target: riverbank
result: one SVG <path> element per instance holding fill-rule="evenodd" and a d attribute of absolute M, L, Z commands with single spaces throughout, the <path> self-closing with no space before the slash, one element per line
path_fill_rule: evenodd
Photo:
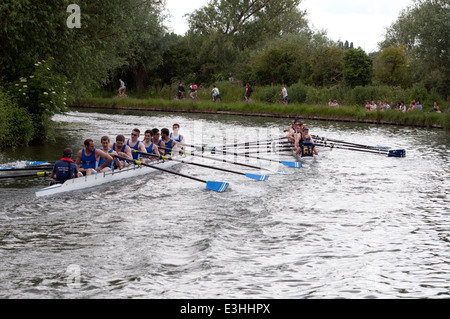
<path fill-rule="evenodd" d="M 299 117 L 303 119 L 327 121 L 350 122 L 375 124 L 409 126 L 416 127 L 435 128 L 447 130 L 450 129 L 450 113 L 432 113 L 416 111 L 405 113 L 391 110 L 382 112 L 381 111 L 369 112 L 359 106 L 351 107 L 347 106 L 333 107 L 313 105 L 297 104 L 284 105 L 280 104 L 270 104 L 258 102 L 244 103 L 245 102 L 233 103 L 226 103 L 224 102 L 214 103 L 210 101 L 194 101 L 186 100 L 182 101 L 158 99 L 114 98 L 85 98 L 69 105 L 70 107 L 83 108 L 97 108 L 154 111 L 169 112 L 194 113 L 219 114 L 250 116 L 285 118 L 292 118 Z"/>

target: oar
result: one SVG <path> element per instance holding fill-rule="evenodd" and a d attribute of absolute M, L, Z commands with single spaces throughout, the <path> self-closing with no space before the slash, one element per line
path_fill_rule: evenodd
<path fill-rule="evenodd" d="M 34 165 L 49 164 L 53 164 L 56 162 L 54 161 L 28 161 L 27 160 L 26 165 Z"/>
<path fill-rule="evenodd" d="M 187 178 L 201 182 L 205 183 L 207 189 L 218 192 L 224 192 L 227 188 L 229 184 L 230 183 L 223 182 L 207 181 L 194 177 L 179 173 L 164 169 L 156 165 L 152 165 L 145 163 L 140 162 L 142 161 L 130 159 L 126 157 L 124 157 L 117 155 L 113 155 L 116 157 L 120 159 L 128 161 L 138 165 L 146 166 L 154 169 L 163 171 L 172 174 Z"/>
<path fill-rule="evenodd" d="M 326 143 L 328 141 L 336 143 L 344 144 L 348 146 L 363 148 L 378 150 L 387 151 L 391 148 L 387 147 L 382 147 L 365 145 L 348 142 L 337 140 L 326 138 L 318 136 L 312 135 L 313 138 L 319 140 L 320 140 Z"/>
<path fill-rule="evenodd" d="M 35 170 L 48 169 L 52 169 L 53 167 L 54 166 L 45 165 L 41 165 L 43 166 L 27 167 L 0 167 L 0 171 L 6 172 L 13 171 L 18 171 Z"/>
<path fill-rule="evenodd" d="M 279 138 L 274 138 L 266 140 L 259 141 L 255 141 L 242 143 L 229 144 L 221 146 L 223 148 L 235 147 L 242 146 L 247 146 L 257 144 L 271 143 L 274 141 L 280 140 L 285 138 L 286 137 L 283 137 Z"/>
<path fill-rule="evenodd" d="M 153 153 L 147 153 L 139 151 L 133 150 L 131 151 L 142 155 L 157 157 L 160 158 L 158 159 L 177 161 L 178 162 L 201 167 L 218 170 L 231 173 L 242 175 L 247 177 L 248 178 L 259 181 L 265 181 L 269 178 L 268 177 L 267 175 L 261 175 L 245 173 L 216 167 L 211 166 L 198 163 L 188 162 L 170 157 L 170 156 L 157 155 Z"/>
<path fill-rule="evenodd" d="M 227 155 L 244 156 L 248 158 L 252 158 L 256 159 L 263 160 L 280 163 L 286 166 L 291 167 L 298 168 L 302 167 L 302 166 L 301 162 L 280 161 L 266 158 L 264 158 L 257 156 L 252 156 L 244 154 L 240 154 L 233 152 L 229 152 L 222 150 L 220 150 L 214 147 L 210 148 L 211 147 L 198 146 L 182 144 L 181 143 L 179 144 L 195 148 L 198 150 L 204 151 L 208 151 L 221 153 Z"/>
<path fill-rule="evenodd" d="M 0 179 L 12 178 L 29 177 L 45 177 L 49 176 L 49 173 L 47 172 L 39 172 L 31 174 L 13 175 L 4 175 L 0 176 Z"/>
<path fill-rule="evenodd" d="M 366 149 L 361 149 L 342 146 L 331 144 L 313 143 L 317 146 L 328 147 L 332 149 L 334 148 L 339 149 L 356 151 L 375 154 L 379 154 L 386 155 L 389 157 L 406 157 L 406 151 L 404 150 L 389 150 L 389 151 Z"/>
<path fill-rule="evenodd" d="M 173 152 L 171 148 L 159 147 L 159 148 L 171 151 L 171 153 L 179 152 L 180 154 L 184 154 L 190 156 L 196 156 L 211 160 L 218 161 L 235 165 L 262 170 L 264 170 L 279 174 L 290 174 L 287 172 L 283 171 L 279 171 L 260 167 L 248 164 L 230 161 L 231 160 L 219 159 L 220 158 L 206 156 L 202 154 L 195 154 L 195 153 L 183 150 L 174 150 Z"/>

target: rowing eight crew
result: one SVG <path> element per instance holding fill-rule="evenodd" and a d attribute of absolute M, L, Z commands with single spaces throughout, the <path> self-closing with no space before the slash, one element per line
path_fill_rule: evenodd
<path fill-rule="evenodd" d="M 302 157 L 312 157 L 318 154 L 316 147 L 312 138 L 309 133 L 309 129 L 306 125 L 302 123 L 300 119 L 295 119 L 288 128 L 283 131 L 289 133 L 286 137 L 288 141 L 294 144 L 294 148 L 296 155 L 300 155 Z"/>
<path fill-rule="evenodd" d="M 112 170 L 113 168 L 117 168 L 121 169 L 129 164 L 126 161 L 113 156 L 117 155 L 128 158 L 131 160 L 139 160 L 144 163 L 157 159 L 162 155 L 169 154 L 171 149 L 177 150 L 184 147 L 178 144 L 184 144 L 184 140 L 183 136 L 179 134 L 179 124 L 173 124 L 174 133 L 170 133 L 167 128 L 163 128 L 160 134 L 159 129 L 145 130 L 144 141 L 139 141 L 140 129 L 133 129 L 130 139 L 125 142 L 125 137 L 122 135 L 117 135 L 115 143 L 111 143 L 108 135 L 101 138 L 102 149 L 96 149 L 94 141 L 90 139 L 85 140 L 84 144 L 84 148 L 78 151 L 76 162 L 72 161 L 72 149 L 66 148 L 63 153 L 63 158 L 56 162 L 50 177 L 54 178 L 54 183 L 63 183 L 68 179 L 70 179 L 83 176 L 83 172 L 87 176 Z M 145 156 L 131 150 L 146 153 L 156 154 L 154 156 Z"/>

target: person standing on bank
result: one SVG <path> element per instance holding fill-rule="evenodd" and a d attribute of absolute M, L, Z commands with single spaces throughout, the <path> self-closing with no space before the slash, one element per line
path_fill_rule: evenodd
<path fill-rule="evenodd" d="M 63 152 L 63 157 L 56 162 L 50 175 L 54 180 L 51 184 L 63 184 L 66 180 L 84 176 L 80 171 L 79 173 L 78 167 L 72 159 L 73 152 L 71 148 L 66 148 Z"/>
<path fill-rule="evenodd" d="M 253 89 L 249 84 L 248 82 L 246 85 L 246 91 L 244 96 L 244 100 L 245 102 L 249 102 L 249 100 L 253 91 Z"/>
<path fill-rule="evenodd" d="M 121 97 L 125 95 L 126 87 L 125 82 L 120 78 L 119 80 L 120 86 L 118 90 L 119 96 Z"/>

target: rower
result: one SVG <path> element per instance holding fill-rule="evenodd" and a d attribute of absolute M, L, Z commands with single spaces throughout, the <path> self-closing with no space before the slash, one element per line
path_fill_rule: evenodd
<path fill-rule="evenodd" d="M 153 133 L 152 142 L 158 146 L 159 154 L 165 154 L 165 150 L 160 147 L 167 147 L 162 139 L 160 139 L 161 133 L 160 135 L 159 129 L 155 128 L 153 129 L 152 130 Z"/>
<path fill-rule="evenodd" d="M 163 128 L 161 131 L 161 138 L 164 143 L 166 148 L 173 149 L 177 148 L 177 146 L 178 142 L 177 142 L 172 138 L 170 137 L 170 133 L 168 129 L 167 128 Z M 171 150 L 167 150 L 166 149 L 165 154 L 170 154 Z"/>
<path fill-rule="evenodd" d="M 71 148 L 66 148 L 63 152 L 63 157 L 58 161 L 56 161 L 50 176 L 55 180 L 50 184 L 63 184 L 66 180 L 84 176 L 80 171 L 79 173 L 78 167 L 72 159 L 73 152 Z"/>
<path fill-rule="evenodd" d="M 310 134 L 305 134 L 304 139 L 301 143 L 298 136 L 296 140 L 294 149 L 295 149 L 297 155 L 301 154 L 301 157 L 313 157 L 314 155 L 318 155 L 318 153 L 314 143 L 313 143 Z"/>
<path fill-rule="evenodd" d="M 146 130 L 144 136 L 143 144 L 146 150 L 146 153 L 152 153 L 158 155 L 160 155 L 157 145 L 152 141 L 153 134 L 152 130 Z M 143 162 L 147 162 L 152 159 L 152 157 L 144 156 L 142 160 Z"/>
<path fill-rule="evenodd" d="M 138 139 L 140 135 L 140 130 L 136 128 L 132 131 L 131 135 L 131 139 L 128 139 L 126 145 L 127 145 L 132 149 L 136 150 L 137 151 L 146 152 L 146 150 L 143 144 Z M 133 159 L 137 160 L 139 158 L 139 154 L 137 153 L 132 153 L 132 155 Z"/>
<path fill-rule="evenodd" d="M 300 119 L 295 119 L 290 126 L 286 129 L 285 128 L 285 133 L 287 130 L 288 134 L 286 137 L 287 138 L 289 142 L 294 143 L 295 141 L 295 135 L 300 133 L 301 129 L 300 129 L 303 124 L 302 123 Z"/>
<path fill-rule="evenodd" d="M 178 124 L 173 124 L 173 131 L 174 132 L 170 133 L 170 138 L 173 138 L 177 143 L 181 144 L 185 144 L 185 143 L 183 135 L 180 135 L 179 132 L 180 125 Z M 184 146 L 182 145 L 180 145 L 182 150 L 183 148 L 184 150 Z"/>
<path fill-rule="evenodd" d="M 122 135 L 118 135 L 116 138 L 116 142 L 112 145 L 112 149 L 120 156 L 132 159 L 132 155 L 131 148 L 127 145 L 125 143 L 125 137 Z M 127 162 L 125 160 L 121 159 L 119 161 L 120 166 L 117 167 L 120 169 L 124 167 L 127 166 Z"/>
<path fill-rule="evenodd" d="M 117 155 L 117 152 L 116 152 L 111 148 L 110 139 L 108 136 L 103 136 L 102 138 L 101 136 L 102 151 L 110 155 L 111 156 Z M 114 166 L 115 163 L 116 167 L 117 167 L 121 166 L 119 164 L 119 160 L 118 159 L 113 157 L 113 161 L 102 170 L 100 172 L 104 172 L 112 170 Z M 104 157 L 99 159 L 98 165 L 101 166 L 105 161 Z"/>
<path fill-rule="evenodd" d="M 77 166 L 86 172 L 86 176 L 98 173 L 100 171 L 101 171 L 112 162 L 113 158 L 108 154 L 100 150 L 95 148 L 94 140 L 90 139 L 86 139 L 84 143 L 85 146 L 86 147 L 78 151 L 77 156 L 76 162 Z M 105 162 L 100 166 L 98 166 L 98 162 L 100 157 L 104 158 Z"/>

